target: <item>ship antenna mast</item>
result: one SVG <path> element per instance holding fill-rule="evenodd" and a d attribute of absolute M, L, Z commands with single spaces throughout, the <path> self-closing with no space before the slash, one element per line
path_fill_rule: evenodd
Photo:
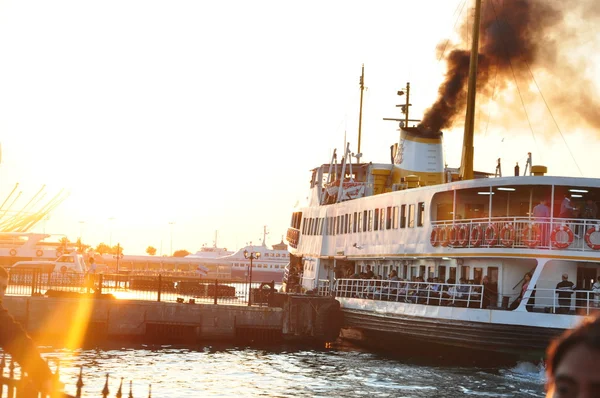
<path fill-rule="evenodd" d="M 469 71 L 466 116 L 463 143 L 463 148 L 460 175 L 463 180 L 469 180 L 474 178 L 473 164 L 474 150 L 474 125 L 475 113 L 476 91 L 476 83 L 478 64 L 478 57 L 479 37 L 481 13 L 481 0 L 476 0 L 474 24 L 473 22 L 472 42 Z"/>
<path fill-rule="evenodd" d="M 266 235 L 268 234 L 267 230 L 267 226 L 265 225 L 263 228 L 263 239 L 262 246 L 265 247 L 266 247 Z"/>
<path fill-rule="evenodd" d="M 360 163 L 360 157 L 362 156 L 361 151 L 361 144 L 362 122 L 362 117 L 363 99 L 363 95 L 365 87 L 364 86 L 364 64 L 362 64 L 362 71 L 359 82 L 360 88 L 360 103 L 359 114 L 358 137 L 358 144 L 357 153 L 355 156 L 357 159 L 357 163 Z"/>

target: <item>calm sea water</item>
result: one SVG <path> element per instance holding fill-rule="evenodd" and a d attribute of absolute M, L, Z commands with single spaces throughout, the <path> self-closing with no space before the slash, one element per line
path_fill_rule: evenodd
<path fill-rule="evenodd" d="M 236 347 L 211 345 L 194 349 L 171 346 L 144 346 L 130 347 L 110 346 L 72 351 L 43 347 L 43 356 L 60 359 L 62 380 L 66 385 L 65 392 L 74 393 L 79 368 L 83 365 L 84 381 L 84 397 L 99 397 L 105 381 L 105 374 L 109 374 L 110 397 L 116 393 L 120 377 L 124 377 L 126 385 L 133 380 L 133 397 L 148 397 L 148 385 L 152 383 L 152 397 L 362 397 L 451 397 L 474 396 L 505 397 L 544 397 L 544 382 L 543 369 L 538 365 L 525 362 L 499 366 L 451 366 L 452 358 L 443 358 L 443 366 L 437 358 L 405 358 L 364 351 L 349 347 L 322 349 L 289 347 L 267 348 Z"/>

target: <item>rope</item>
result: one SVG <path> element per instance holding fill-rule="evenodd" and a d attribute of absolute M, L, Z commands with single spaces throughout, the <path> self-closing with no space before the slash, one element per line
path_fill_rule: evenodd
<path fill-rule="evenodd" d="M 456 30 L 456 26 L 461 16 L 467 1 L 468 0 L 463 0 L 462 3 L 462 8 L 460 5 L 460 1 L 458 4 L 453 15 L 456 15 L 457 15 L 454 25 L 452 30 Z M 447 39 L 441 52 L 438 58 L 438 62 L 440 62 L 444 55 L 450 40 L 451 39 Z M 460 6 L 460 13 L 456 14 Z"/>

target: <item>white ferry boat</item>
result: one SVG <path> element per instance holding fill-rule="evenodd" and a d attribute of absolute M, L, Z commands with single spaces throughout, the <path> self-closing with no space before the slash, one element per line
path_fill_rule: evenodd
<path fill-rule="evenodd" d="M 250 276 L 250 260 L 246 257 L 251 253 L 257 253 L 261 255 L 252 261 L 252 282 L 274 282 L 278 284 L 282 282 L 286 267 L 289 263 L 290 259 L 290 254 L 284 242 L 274 245 L 272 249 L 267 248 L 264 240 L 262 246 L 247 246 L 239 250 L 234 254 L 220 259 L 231 264 L 231 275 L 233 279 L 247 281 Z"/>
<path fill-rule="evenodd" d="M 61 256 L 75 251 L 73 244 L 67 241 L 64 235 L 51 234 L 27 232 L 0 232 L 0 266 L 9 267 L 19 261 L 44 260 L 54 260 Z"/>
<path fill-rule="evenodd" d="M 600 307 L 600 284 L 596 284 L 600 267 L 600 223 L 597 204 L 600 199 L 600 178 L 552 177 L 545 167 L 528 163 L 525 174 L 507 177 L 473 171 L 473 125 L 476 66 L 472 55 L 462 164 L 459 170 L 445 167 L 442 146 L 443 133 L 418 126 L 409 127 L 409 84 L 406 89 L 405 119 L 401 121 L 399 141 L 393 146 L 391 164 L 355 162 L 348 145 L 339 165 L 334 159 L 313 169 L 307 202 L 294 210 L 287 236 L 291 254 L 290 265 L 298 272 L 301 290 L 322 294 L 334 294 L 341 304 L 344 315 L 343 337 L 390 348 L 407 341 L 416 341 L 515 354 L 543 352 L 551 338 L 580 322 L 583 317 Z M 477 44 L 474 39 L 472 54 L 477 54 Z M 587 211 L 577 216 L 573 208 Z M 476 16 L 482 5 L 477 0 Z"/>

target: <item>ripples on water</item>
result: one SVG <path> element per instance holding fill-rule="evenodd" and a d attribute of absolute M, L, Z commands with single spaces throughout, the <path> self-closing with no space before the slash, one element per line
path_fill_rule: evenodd
<path fill-rule="evenodd" d="M 506 397 L 543 397 L 543 369 L 530 363 L 519 363 L 512 367 L 456 367 L 436 365 L 436 361 L 392 358 L 378 354 L 343 348 L 327 350 L 289 348 L 263 349 L 212 345 L 195 349 L 167 346 L 140 346 L 135 348 L 107 347 L 85 350 L 70 351 L 47 348 L 43 356 L 59 358 L 61 362 L 61 379 L 66 385 L 65 391 L 73 394 L 80 365 L 84 368 L 84 397 L 98 397 L 104 383 L 106 373 L 110 374 L 110 397 L 115 395 L 120 377 L 133 381 L 133 397 L 148 397 L 148 385 L 152 383 L 152 397 L 241 397 L 262 396 L 285 397 L 450 397 L 473 396 Z"/>

